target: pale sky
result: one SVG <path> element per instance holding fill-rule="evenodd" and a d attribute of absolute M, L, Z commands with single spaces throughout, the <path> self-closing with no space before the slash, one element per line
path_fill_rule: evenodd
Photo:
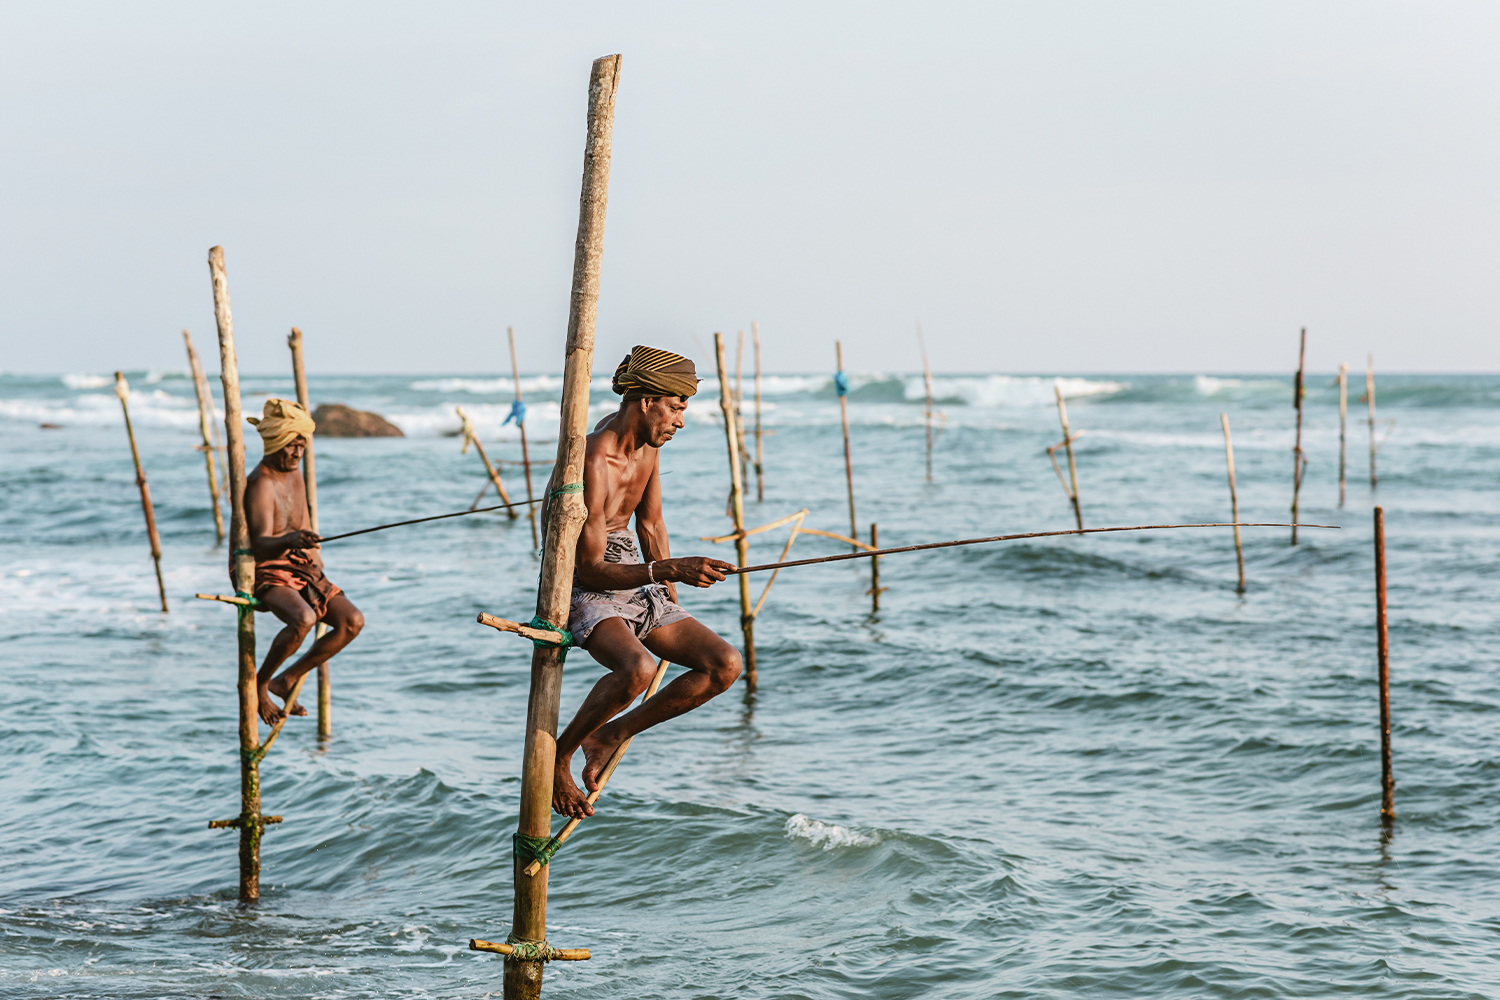
<path fill-rule="evenodd" d="M 923 323 L 935 370 L 960 372 L 1290 372 L 1298 328 L 1307 325 L 1312 368 L 1361 367 L 1367 350 L 1383 371 L 1500 371 L 1500 4 L 1488 3 L 607 3 L 37 3 L 0 3 L 0 372 L 59 372 L 182 367 L 181 327 L 213 353 L 207 248 L 225 245 L 243 371 L 283 371 L 287 328 L 304 329 L 312 372 L 490 372 L 505 369 L 504 327 L 516 326 L 525 370 L 560 370 L 576 224 L 588 71 L 594 56 L 623 53 L 595 368 L 606 371 L 637 341 L 704 356 L 696 345 L 760 321 L 768 371 L 829 371 L 837 336 L 852 371 L 918 369 L 914 324 Z"/>

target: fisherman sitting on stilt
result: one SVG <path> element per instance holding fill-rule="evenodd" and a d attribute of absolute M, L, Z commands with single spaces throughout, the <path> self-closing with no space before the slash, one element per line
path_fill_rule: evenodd
<path fill-rule="evenodd" d="M 659 450 L 683 425 L 688 398 L 697 391 L 696 369 L 690 360 L 663 350 L 636 346 L 615 371 L 613 389 L 624 397 L 618 411 L 601 421 L 587 439 L 583 486 L 588 516 L 579 537 L 568 627 L 575 641 L 610 672 L 598 681 L 558 740 L 552 806 L 559 814 L 580 818 L 595 811 L 573 780 L 569 766 L 575 748 L 584 750 L 583 784 L 593 791 L 614 747 L 644 730 L 693 709 L 728 689 L 743 670 L 739 652 L 677 605 L 675 582 L 704 588 L 725 579 L 733 564 L 705 557 L 670 558 L 667 531 L 662 518 Z M 658 656 L 688 669 L 641 706 L 615 719 L 652 682 Z M 628 528 L 633 513 L 639 542 Z"/>
<path fill-rule="evenodd" d="M 307 715 L 306 709 L 296 704 L 280 708 L 271 699 L 272 694 L 284 702 L 299 677 L 324 663 L 350 643 L 363 628 L 364 617 L 340 589 L 324 576 L 318 535 L 305 529 L 309 514 L 300 463 L 316 426 L 306 410 L 294 401 L 267 399 L 261 419 L 248 418 L 261 434 L 265 456 L 247 478 L 244 499 L 252 552 L 256 561 L 254 597 L 287 626 L 276 635 L 258 673 L 259 715 L 268 724 L 273 724 L 285 714 Z M 316 640 L 308 652 L 273 680 L 276 669 L 297 650 L 318 622 L 325 622 L 331 630 Z"/>

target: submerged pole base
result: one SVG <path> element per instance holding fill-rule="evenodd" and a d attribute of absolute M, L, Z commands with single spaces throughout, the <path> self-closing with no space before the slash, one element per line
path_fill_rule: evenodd
<path fill-rule="evenodd" d="M 567 961 L 577 961 L 588 960 L 592 957 L 590 950 L 585 948 L 573 949 L 560 949 L 552 947 L 548 942 L 515 942 L 499 943 L 471 938 L 469 944 L 470 950 L 491 952 L 504 955 L 519 961 L 534 961 L 545 962 L 554 960 Z"/>

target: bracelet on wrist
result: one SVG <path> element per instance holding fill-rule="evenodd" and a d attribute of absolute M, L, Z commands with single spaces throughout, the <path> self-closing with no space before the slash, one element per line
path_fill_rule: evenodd
<path fill-rule="evenodd" d="M 648 574 L 648 579 L 652 585 L 656 583 L 654 576 L 654 560 L 647 563 Z"/>

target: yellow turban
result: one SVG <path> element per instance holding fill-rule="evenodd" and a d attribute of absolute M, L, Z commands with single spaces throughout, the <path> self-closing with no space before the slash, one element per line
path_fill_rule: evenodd
<path fill-rule="evenodd" d="M 248 422 L 256 426 L 263 440 L 264 454 L 269 455 L 285 447 L 299 436 L 305 438 L 310 442 L 315 430 L 315 422 L 300 404 L 287 400 L 271 398 L 265 402 L 262 418 L 248 417 Z"/>
<path fill-rule="evenodd" d="M 690 397 L 696 393 L 698 382 L 694 363 L 685 357 L 666 351 L 644 346 L 635 346 L 618 367 L 613 375 L 612 389 L 629 401 L 652 397 Z"/>

